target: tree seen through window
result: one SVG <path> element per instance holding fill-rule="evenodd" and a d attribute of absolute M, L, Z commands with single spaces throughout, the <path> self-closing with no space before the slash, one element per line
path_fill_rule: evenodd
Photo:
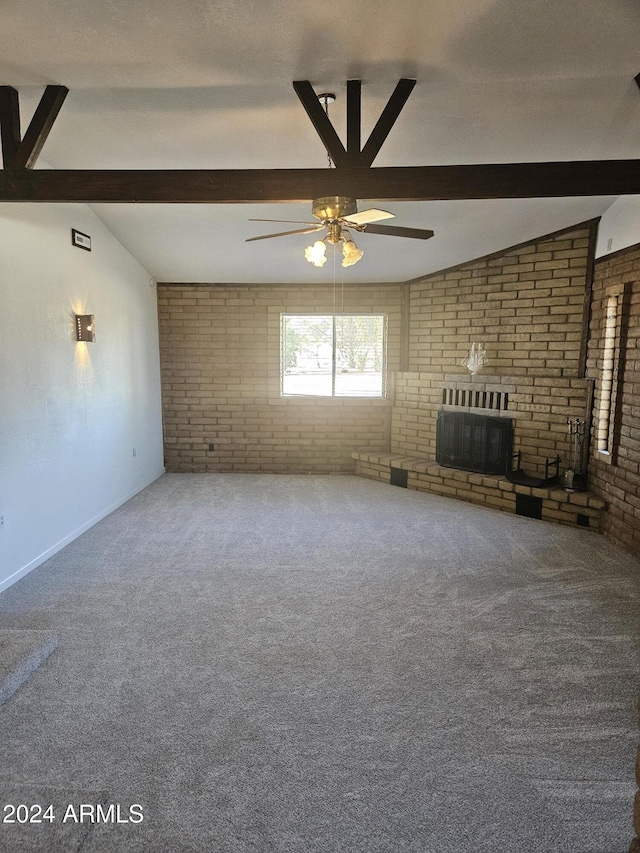
<path fill-rule="evenodd" d="M 384 397 L 385 342 L 385 315 L 361 314 L 310 315 L 283 314 L 282 319 L 282 333 L 281 384 L 283 396 L 363 396 Z"/>

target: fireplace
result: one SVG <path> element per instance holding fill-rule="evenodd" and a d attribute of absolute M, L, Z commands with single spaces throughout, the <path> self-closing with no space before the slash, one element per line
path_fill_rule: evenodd
<path fill-rule="evenodd" d="M 502 417 L 494 417 L 463 412 L 442 412 L 438 415 L 436 434 L 436 460 L 442 466 L 480 473 L 504 475 L 511 461 L 512 445 L 512 430 L 511 419 Z"/>

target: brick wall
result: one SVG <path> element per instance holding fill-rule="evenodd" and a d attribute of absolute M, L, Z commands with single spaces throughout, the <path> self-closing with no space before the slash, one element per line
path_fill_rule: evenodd
<path fill-rule="evenodd" d="M 617 362 L 617 381 L 614 385 L 615 416 L 612 423 L 613 441 L 610 454 L 598 453 L 597 444 L 593 441 L 589 469 L 590 487 L 607 502 L 607 511 L 602 525 L 607 536 L 640 556 L 640 353 L 638 349 L 640 334 L 640 244 L 626 250 L 607 256 L 596 264 L 594 277 L 591 322 L 591 333 L 587 366 L 588 375 L 595 380 L 595 400 L 594 413 L 598 412 L 602 395 L 602 371 L 608 367 L 603 361 L 605 312 L 608 295 L 614 290 L 626 289 L 621 325 L 622 335 L 622 359 Z"/>
<path fill-rule="evenodd" d="M 475 262 L 431 275 L 410 285 L 410 351 L 409 370 L 419 372 L 466 372 L 460 364 L 474 341 L 484 342 L 489 360 L 488 371 L 497 374 L 575 377 L 579 375 L 583 332 L 583 317 L 591 255 L 595 238 L 595 223 L 587 223 L 573 229 L 554 234 Z"/>
<path fill-rule="evenodd" d="M 159 284 L 158 291 L 166 467 L 172 472 L 353 472 L 352 450 L 359 446 L 386 447 L 390 439 L 390 401 L 377 399 L 280 399 L 280 313 L 285 312 L 333 312 L 333 286 L 205 285 Z M 337 293 L 338 310 L 383 313 L 388 314 L 388 366 L 391 371 L 399 368 L 402 288 L 396 285 L 344 286 L 344 305 Z"/>
<path fill-rule="evenodd" d="M 415 373 L 403 372 L 396 375 L 394 381 L 394 403 L 392 411 L 391 436 L 390 451 L 404 455 L 435 459 L 436 445 L 436 420 L 438 409 L 442 401 L 442 385 L 443 375 L 439 373 Z"/>
<path fill-rule="evenodd" d="M 590 383 L 579 377 L 583 368 L 586 335 L 585 308 L 590 296 L 590 275 L 597 224 L 594 220 L 478 260 L 415 281 L 409 284 L 409 370 L 396 376 L 390 451 L 434 458 L 437 413 L 446 407 L 442 389 L 447 383 L 461 392 L 475 388 L 500 389 L 509 395 L 508 410 L 502 413 L 514 420 L 514 451 L 523 450 L 523 466 L 528 473 L 542 475 L 546 458 L 567 457 L 567 418 L 589 416 Z M 473 342 L 484 343 L 488 358 L 487 367 L 473 378 L 461 363 Z"/>

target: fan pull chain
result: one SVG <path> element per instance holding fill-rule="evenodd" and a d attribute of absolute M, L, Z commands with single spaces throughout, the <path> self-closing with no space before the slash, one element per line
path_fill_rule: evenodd
<path fill-rule="evenodd" d="M 332 246 L 333 250 L 333 312 L 334 318 L 336 313 L 336 246 L 334 245 Z"/>

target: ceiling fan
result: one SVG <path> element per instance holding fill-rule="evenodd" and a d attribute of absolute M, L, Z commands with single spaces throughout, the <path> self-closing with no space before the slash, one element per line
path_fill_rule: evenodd
<path fill-rule="evenodd" d="M 248 242 L 277 237 L 320 232 L 326 228 L 327 234 L 305 250 L 305 256 L 308 261 L 316 266 L 321 267 L 326 261 L 326 244 L 342 244 L 343 259 L 342 266 L 347 267 L 356 263 L 364 255 L 351 238 L 349 230 L 383 235 L 422 239 L 429 239 L 435 234 L 432 230 L 373 224 L 382 220 L 395 217 L 391 212 L 373 208 L 358 212 L 356 199 L 342 196 L 331 196 L 316 199 L 312 205 L 312 213 L 320 222 L 261 219 L 253 219 L 249 221 L 278 222 L 304 225 L 304 228 L 253 237 L 246 240 Z"/>

